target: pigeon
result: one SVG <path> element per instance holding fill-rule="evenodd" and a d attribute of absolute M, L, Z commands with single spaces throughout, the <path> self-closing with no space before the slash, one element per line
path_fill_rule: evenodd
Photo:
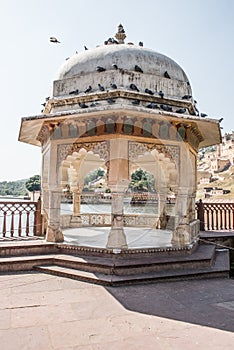
<path fill-rule="evenodd" d="M 177 109 L 176 112 L 177 113 L 182 114 L 186 112 L 186 109 L 184 108 L 179 108 L 181 109 Z"/>
<path fill-rule="evenodd" d="M 46 97 L 45 99 L 47 102 L 50 98 L 51 97 Z"/>
<path fill-rule="evenodd" d="M 184 99 L 189 99 L 193 97 L 190 95 L 185 95 L 181 98 Z"/>
<path fill-rule="evenodd" d="M 79 90 L 77 89 L 75 90 L 74 90 L 68 93 L 71 95 L 74 94 L 78 94 L 79 92 Z"/>
<path fill-rule="evenodd" d="M 158 107 L 159 106 L 155 103 L 153 102 L 145 106 L 148 108 L 153 109 L 157 109 Z"/>
<path fill-rule="evenodd" d="M 96 69 L 98 72 L 102 72 L 106 71 L 106 69 L 100 66 L 97 66 Z"/>
<path fill-rule="evenodd" d="M 164 72 L 164 77 L 170 79 L 171 79 L 171 78 L 167 71 Z"/>
<path fill-rule="evenodd" d="M 104 45 L 117 44 L 119 44 L 119 42 L 113 38 L 109 38 L 108 40 L 104 41 Z"/>
<path fill-rule="evenodd" d="M 162 99 L 164 97 L 164 93 L 160 90 L 158 93 L 158 94 Z"/>
<path fill-rule="evenodd" d="M 223 120 L 223 118 L 220 118 L 219 121 L 220 124 Z"/>
<path fill-rule="evenodd" d="M 89 50 L 88 49 L 85 45 L 84 48 L 85 50 Z"/>
<path fill-rule="evenodd" d="M 60 43 L 60 41 L 57 41 L 59 40 L 55 37 L 50 37 L 50 42 L 55 43 Z"/>
<path fill-rule="evenodd" d="M 160 109 L 164 109 L 163 110 L 168 112 L 172 112 L 172 107 L 164 104 L 163 104 L 159 106 L 162 108 Z"/>
<path fill-rule="evenodd" d="M 46 105 L 46 103 L 44 103 L 40 104 L 45 107 Z"/>
<path fill-rule="evenodd" d="M 137 65 L 135 65 L 134 70 L 137 72 L 143 73 L 143 70 Z"/>
<path fill-rule="evenodd" d="M 118 68 L 117 64 L 112 64 L 112 67 L 117 70 Z"/>
<path fill-rule="evenodd" d="M 90 107 L 95 107 L 101 104 L 97 102 L 92 102 L 90 105 Z"/>
<path fill-rule="evenodd" d="M 105 91 L 104 85 L 103 87 L 101 84 L 98 84 L 99 90 L 101 91 Z"/>
<path fill-rule="evenodd" d="M 92 88 L 92 86 L 90 86 L 83 92 L 87 93 L 91 92 Z"/>
<path fill-rule="evenodd" d="M 138 91 L 139 93 L 139 90 L 136 85 L 132 83 L 131 85 L 130 83 L 130 89 L 134 91 Z"/>
<path fill-rule="evenodd" d="M 132 103 L 134 105 L 139 105 L 140 104 L 140 100 L 133 100 Z"/>
<path fill-rule="evenodd" d="M 139 43 L 139 46 L 143 47 L 143 42 L 141 40 Z"/>
<path fill-rule="evenodd" d="M 208 115 L 204 113 L 200 113 L 200 115 L 203 119 L 204 118 Z"/>
<path fill-rule="evenodd" d="M 88 104 L 87 106 L 86 104 L 82 102 L 83 103 L 79 103 L 79 106 L 82 108 L 88 108 Z"/>
<path fill-rule="evenodd" d="M 147 88 L 145 89 L 145 93 L 152 95 L 154 95 L 153 91 Z"/>
<path fill-rule="evenodd" d="M 108 98 L 107 101 L 109 104 L 112 104 L 116 102 L 116 101 L 111 98 Z"/>
<path fill-rule="evenodd" d="M 117 85 L 114 83 L 110 83 L 111 88 L 113 89 L 117 89 Z"/>

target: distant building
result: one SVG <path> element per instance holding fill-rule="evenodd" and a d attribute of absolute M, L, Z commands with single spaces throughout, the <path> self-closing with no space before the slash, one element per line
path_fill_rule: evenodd
<path fill-rule="evenodd" d="M 203 184 L 210 183 L 211 181 L 212 176 L 210 172 L 208 171 L 204 171 L 198 170 L 197 175 L 197 182 L 201 184 Z"/>

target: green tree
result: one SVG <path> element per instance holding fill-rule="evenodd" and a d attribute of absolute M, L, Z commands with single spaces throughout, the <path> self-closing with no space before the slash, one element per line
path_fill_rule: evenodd
<path fill-rule="evenodd" d="M 31 177 L 27 180 L 26 179 L 25 185 L 26 189 L 30 192 L 33 192 L 33 199 L 34 201 L 34 197 L 35 191 L 40 191 L 41 189 L 41 180 L 40 175 L 35 175 Z"/>
<path fill-rule="evenodd" d="M 84 180 L 84 184 L 87 185 L 91 182 L 98 179 L 106 177 L 105 176 L 105 170 L 101 168 L 99 168 L 95 170 L 90 172 L 86 175 Z"/>
<path fill-rule="evenodd" d="M 155 180 L 153 175 L 148 172 L 141 169 L 137 169 L 131 176 L 131 181 L 129 185 L 129 188 L 134 192 L 155 192 Z"/>

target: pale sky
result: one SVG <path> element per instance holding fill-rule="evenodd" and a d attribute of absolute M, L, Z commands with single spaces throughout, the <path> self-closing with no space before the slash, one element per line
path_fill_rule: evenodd
<path fill-rule="evenodd" d="M 116 33 L 118 23 L 122 23 L 125 29 L 128 41 L 136 43 L 143 41 L 145 46 L 170 57 L 181 66 L 189 78 L 193 92 L 193 97 L 198 101 L 198 109 L 213 118 L 223 117 L 223 132 L 231 132 L 234 128 L 232 107 L 233 103 L 234 57 L 234 0 L 120 0 L 116 1 L 104 0 L 0 0 L 0 43 L 1 47 L 0 60 L 1 77 L 0 86 L 1 108 L 0 149 L 0 182 L 28 178 L 36 174 L 40 174 L 41 164 L 40 148 L 19 142 L 18 135 L 22 117 L 40 114 L 45 97 L 49 96 L 53 79 L 57 70 L 69 56 L 84 49 L 84 44 L 91 49 Z M 50 43 L 49 36 L 55 36 L 62 42 L 58 45 Z"/>

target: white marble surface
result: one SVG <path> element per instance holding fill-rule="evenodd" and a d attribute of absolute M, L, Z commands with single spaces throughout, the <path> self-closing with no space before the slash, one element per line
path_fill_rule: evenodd
<path fill-rule="evenodd" d="M 128 227 L 124 229 L 126 236 L 127 244 L 129 248 L 142 248 L 165 247 L 170 247 L 171 245 L 172 231 L 166 230 L 158 230 L 150 228 L 132 228 Z M 106 247 L 108 235 L 111 227 L 83 227 L 79 228 L 66 229 L 63 231 L 65 243 L 73 244 L 81 246 L 98 247 L 102 248 Z"/>

